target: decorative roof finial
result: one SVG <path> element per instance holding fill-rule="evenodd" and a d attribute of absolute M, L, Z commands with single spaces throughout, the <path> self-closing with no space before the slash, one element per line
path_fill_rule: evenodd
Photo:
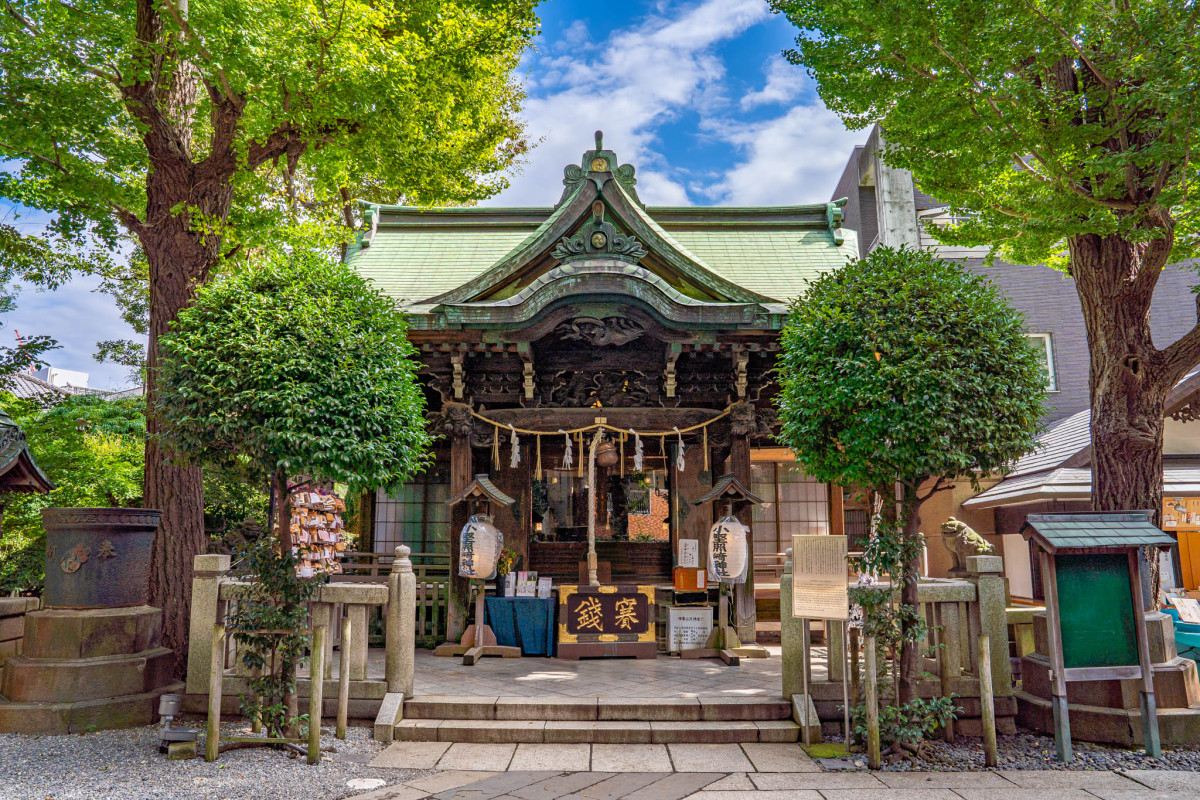
<path fill-rule="evenodd" d="M 594 148 L 598 151 L 603 150 L 603 146 L 602 142 L 603 138 L 603 130 L 596 130 L 594 136 L 595 134 L 595 141 L 596 147 Z"/>

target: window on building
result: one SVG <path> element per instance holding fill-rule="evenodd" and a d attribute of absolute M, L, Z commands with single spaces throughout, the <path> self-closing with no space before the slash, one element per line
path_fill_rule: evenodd
<path fill-rule="evenodd" d="M 450 554 L 449 534 L 450 510 L 446 503 L 450 496 L 448 475 L 443 468 L 432 467 L 412 482 L 388 489 L 377 490 L 376 499 L 374 532 L 375 552 L 391 554 L 396 546 L 407 544 L 415 554 Z"/>
<path fill-rule="evenodd" d="M 830 515 L 828 485 L 814 480 L 793 462 L 754 462 L 752 466 L 752 491 L 764 501 L 761 505 L 754 506 L 753 529 L 755 555 L 779 554 L 791 547 L 791 535 L 830 534 Z"/>
<path fill-rule="evenodd" d="M 1050 333 L 1027 333 L 1027 338 L 1037 354 L 1046 374 L 1046 386 L 1048 391 L 1057 391 L 1057 384 L 1052 337 Z"/>

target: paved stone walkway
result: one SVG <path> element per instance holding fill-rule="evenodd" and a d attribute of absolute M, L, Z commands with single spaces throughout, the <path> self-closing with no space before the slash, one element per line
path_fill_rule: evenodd
<path fill-rule="evenodd" d="M 588 800 L 1004 800 L 1194 800 L 1200 792 L 1200 773 L 1156 770 L 1103 771 L 893 772 L 824 772 L 796 744 L 709 744 L 650 745 L 456 744 L 429 742 L 393 744 L 370 763 L 373 768 L 437 769 L 433 774 L 354 796 L 353 800 Z"/>
<path fill-rule="evenodd" d="M 536 697 L 651 696 L 665 698 L 716 695 L 754 697 L 776 697 L 780 693 L 782 664 L 779 645 L 766 645 L 771 657 L 764 659 L 742 659 L 740 667 L 731 668 L 716 660 L 696 660 L 665 656 L 653 660 L 593 659 L 574 661 L 532 657 L 514 659 L 486 658 L 472 667 L 463 666 L 461 658 L 435 657 L 430 650 L 416 650 L 415 696 L 438 695 L 514 696 Z M 368 653 L 368 678 L 380 680 L 384 677 L 385 655 L 383 649 L 373 648 Z M 825 648 L 813 646 L 814 680 L 824 680 Z M 339 653 L 335 651 L 335 672 Z"/>

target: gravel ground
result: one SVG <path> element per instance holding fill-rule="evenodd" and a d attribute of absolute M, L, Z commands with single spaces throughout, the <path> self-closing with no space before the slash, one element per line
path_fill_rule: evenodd
<path fill-rule="evenodd" d="M 1142 750 L 1131 750 L 1077 741 L 1073 743 L 1074 760 L 1066 765 L 1056 759 L 1054 738 L 1024 732 L 1013 736 L 998 736 L 999 770 L 1075 770 L 1158 769 L 1200 771 L 1200 748 L 1178 748 L 1164 751 L 1161 759 L 1148 758 Z M 904 760 L 894 763 L 884 762 L 881 768 L 886 771 L 984 771 L 985 766 L 981 739 L 961 737 L 954 746 L 938 739 L 925 745 L 926 760 L 915 762 Z M 865 753 L 854 753 L 853 760 L 866 765 Z"/>
<path fill-rule="evenodd" d="M 202 759 L 171 761 L 157 751 L 158 737 L 154 726 L 140 729 L 57 736 L 0 735 L 0 800 L 143 800 L 177 798 L 280 800 L 335 800 L 363 791 L 349 789 L 346 781 L 356 778 L 381 778 L 392 784 L 423 774 L 418 771 L 369 769 L 366 765 L 383 747 L 370 738 L 370 728 L 350 728 L 344 741 L 335 739 L 330 728 L 322 738 L 323 757 L 320 766 L 308 766 L 302 757 L 293 759 L 281 752 L 264 748 L 241 749 L 223 753 L 217 761 L 209 764 Z M 246 730 L 241 724 L 226 724 L 222 729 L 231 734 Z"/>

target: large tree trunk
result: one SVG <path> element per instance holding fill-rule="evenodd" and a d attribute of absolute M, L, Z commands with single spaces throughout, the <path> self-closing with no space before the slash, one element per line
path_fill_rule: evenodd
<path fill-rule="evenodd" d="M 1087 235 L 1070 239 L 1071 271 L 1076 283 L 1088 337 L 1090 357 L 1092 508 L 1099 511 L 1152 510 L 1155 524 L 1161 524 L 1164 411 L 1167 394 L 1191 364 L 1170 361 L 1151 341 L 1150 308 L 1153 291 L 1166 257 L 1161 239 L 1151 244 L 1130 242 L 1123 237 Z M 1151 558 L 1149 597 L 1152 604 L 1157 596 L 1158 572 L 1156 558 Z M 1166 250 L 1171 236 L 1168 228 Z"/>
<path fill-rule="evenodd" d="M 143 490 L 144 506 L 163 511 L 153 550 L 150 592 L 152 604 L 164 610 L 164 644 L 174 650 L 180 672 L 186 664 L 191 578 L 194 556 L 206 551 L 202 474 L 199 467 L 178 465 L 157 437 L 161 427 L 158 410 L 159 337 L 167 333 L 181 310 L 191 303 L 197 289 L 211 274 L 219 259 L 221 236 L 192 227 L 190 213 L 180 212 L 179 207 L 195 208 L 208 219 L 227 219 L 232 201 L 231 173 L 215 183 L 203 180 L 188 158 L 160 140 L 170 138 L 171 130 L 148 131 L 145 136 L 153 159 L 147 182 L 147 221 L 135 227 L 148 264 L 150 290 L 146 388 L 147 439 Z"/>
<path fill-rule="evenodd" d="M 168 331 L 170 324 L 194 296 L 196 276 L 206 275 L 210 256 L 206 248 L 196 246 L 195 240 L 185 235 L 168 236 L 162 231 L 146 228 L 139 235 L 149 263 L 150 283 L 150 311 L 146 387 L 147 436 L 143 492 L 144 507 L 161 509 L 162 515 L 153 550 L 150 589 L 151 603 L 164 611 L 164 644 L 175 652 L 179 672 L 185 668 L 188 643 L 188 616 L 194 557 L 206 551 L 202 474 L 199 467 L 177 465 L 158 438 L 161 426 L 158 413 L 158 338 Z"/>

